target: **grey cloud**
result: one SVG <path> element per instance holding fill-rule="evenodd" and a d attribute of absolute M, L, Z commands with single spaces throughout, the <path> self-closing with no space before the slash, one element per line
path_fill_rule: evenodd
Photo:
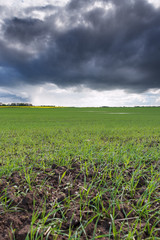
<path fill-rule="evenodd" d="M 28 6 L 25 10 L 26 13 L 29 13 L 33 11 L 43 11 L 41 12 L 46 11 L 50 11 L 58 9 L 59 7 L 52 5 L 45 5 L 43 6 L 29 7 Z"/>
<path fill-rule="evenodd" d="M 0 93 L 1 98 L 0 96 L 0 98 L 1 102 L 5 103 L 14 102 L 22 102 L 20 103 L 25 102 L 23 103 L 28 102 L 29 102 L 29 98 L 24 98 L 17 95 L 17 96 L 14 94 Z"/>
<path fill-rule="evenodd" d="M 43 21 L 38 19 L 30 19 L 32 18 L 21 19 L 16 17 L 14 18 L 6 21 L 6 25 L 4 27 L 5 37 L 9 39 L 11 39 L 15 41 L 19 41 L 25 44 L 28 44 L 33 41 L 45 35 L 47 30 L 47 27 Z"/>
<path fill-rule="evenodd" d="M 12 78 L 10 75 L 10 81 L 15 83 L 21 81 L 31 84 L 35 84 L 47 82 L 52 82 L 62 87 L 84 85 L 94 89 L 102 90 L 113 89 L 124 89 L 128 91 L 139 92 L 145 91 L 150 88 L 160 88 L 160 72 L 159 68 L 160 60 L 160 29 L 159 25 L 160 19 L 160 9 L 155 8 L 145 0 L 120 0 L 122 1 L 114 0 L 110 1 L 104 0 L 98 2 L 105 3 L 113 3 L 113 8 L 106 10 L 102 7 L 98 6 L 92 7 L 96 1 L 84 0 L 77 1 L 73 0 L 64 7 L 58 7 L 54 13 L 45 17 L 44 21 L 33 18 L 17 18 L 7 19 L 3 27 L 3 36 L 12 42 L 13 41 L 24 46 L 22 49 L 11 47 L 3 40 L 3 48 L 0 43 L 0 49 L 3 53 L 0 57 L 0 63 L 5 66 L 15 70 Z M 24 47 L 30 44 L 33 51 L 26 52 Z M 53 6 L 45 6 L 38 9 L 46 11 Z M 0 73 L 0 82 L 4 84 Z M 36 53 L 33 52 L 36 48 Z"/>
<path fill-rule="evenodd" d="M 67 8 L 70 10 L 76 10 L 84 7 L 85 6 L 86 8 L 86 5 L 91 4 L 92 4 L 96 1 L 88 0 L 80 0 L 78 1 L 72 0 L 68 3 Z"/>

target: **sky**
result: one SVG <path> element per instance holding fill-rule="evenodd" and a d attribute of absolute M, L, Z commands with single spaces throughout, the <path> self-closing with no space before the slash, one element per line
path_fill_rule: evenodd
<path fill-rule="evenodd" d="M 0 102 L 6 103 L 17 102 L 27 102 L 37 105 L 76 106 L 80 107 L 93 106 L 151 106 L 160 106 L 160 0 L 46 0 L 0 0 Z"/>

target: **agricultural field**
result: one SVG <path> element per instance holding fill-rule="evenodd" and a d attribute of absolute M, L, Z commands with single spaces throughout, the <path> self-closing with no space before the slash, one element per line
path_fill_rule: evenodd
<path fill-rule="evenodd" d="M 83 239 L 100 239 L 104 240 L 115 239 L 136 240 L 147 239 L 160 240 L 160 108 L 70 108 L 40 108 L 18 107 L 0 107 L 0 240 L 39 240 L 46 239 L 50 240 Z"/>

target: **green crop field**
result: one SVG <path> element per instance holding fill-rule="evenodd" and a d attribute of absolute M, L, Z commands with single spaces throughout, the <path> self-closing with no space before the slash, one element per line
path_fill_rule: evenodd
<path fill-rule="evenodd" d="M 160 239 L 160 107 L 114 108 L 51 108 L 5 107 L 0 109 L 0 239 L 26 240 L 49 239 L 105 239 L 134 239 Z"/>

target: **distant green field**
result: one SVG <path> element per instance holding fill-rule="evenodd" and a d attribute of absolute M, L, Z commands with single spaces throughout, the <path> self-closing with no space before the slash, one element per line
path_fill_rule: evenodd
<path fill-rule="evenodd" d="M 135 148 L 135 154 L 145 147 L 145 149 L 153 142 L 159 142 L 160 138 L 160 108 L 48 108 L 50 109 L 38 108 L 34 109 L 28 108 L 14 108 L 10 107 L 8 108 L 0 108 L 0 133 L 1 139 L 0 143 L 1 155 L 0 162 L 3 162 L 3 166 L 0 171 L 0 176 L 5 171 L 13 170 L 18 167 L 17 163 L 21 162 L 26 157 L 26 151 L 29 151 L 30 156 L 33 157 L 34 161 L 38 160 L 38 164 L 43 163 L 45 158 L 46 160 L 45 164 L 50 165 L 53 161 L 59 164 L 67 164 L 68 160 L 73 157 L 81 156 L 81 160 L 89 157 L 90 160 L 94 159 L 101 160 L 99 155 L 103 153 L 98 150 L 104 148 L 105 155 L 108 154 L 112 154 L 115 146 L 114 155 L 118 150 L 117 143 L 119 146 L 122 153 L 123 151 L 120 145 L 124 145 L 124 149 L 131 149 Z M 159 146 L 153 145 L 153 158 L 159 158 Z M 150 150 L 145 154 L 150 154 Z M 40 152 L 37 154 L 37 150 Z"/>
<path fill-rule="evenodd" d="M 159 119 L 160 121 L 160 108 L 152 108 L 148 107 L 140 108 L 81 108 L 35 108 L 20 107 L 16 108 L 12 107 L 6 108 L 0 108 L 0 128 L 7 130 L 9 129 L 13 129 L 32 128 L 32 129 L 39 128 L 45 128 L 64 127 L 68 127 L 70 128 L 79 126 L 88 128 L 88 124 L 89 125 L 100 128 L 102 127 L 107 128 L 121 128 L 130 130 L 134 128 L 154 128 L 152 127 L 159 128 L 160 126 Z"/>
<path fill-rule="evenodd" d="M 64 166 L 68 169 L 72 168 L 73 161 L 80 165 L 80 170 L 87 178 L 90 171 L 94 172 L 94 176 L 90 182 L 83 182 L 86 191 L 85 202 L 86 209 L 83 202 L 78 202 L 82 214 L 92 205 L 92 215 L 86 219 L 80 218 L 80 223 L 73 227 L 71 222 L 68 228 L 64 230 L 61 224 L 57 223 L 56 227 L 49 222 L 43 225 L 38 216 L 34 224 L 36 227 L 32 234 L 28 232 L 28 239 L 43 239 L 48 228 L 51 239 L 62 236 L 66 239 L 160 239 L 160 139 L 160 108 L 137 108 L 41 108 L 9 107 L 7 108 L 0 108 L 0 178 L 9 178 L 13 172 L 18 172 L 24 174 L 29 191 L 33 190 L 35 183 L 32 179 L 33 173 L 37 176 L 34 169 L 39 168 L 43 170 L 51 168 L 54 163 L 58 166 Z M 72 200 L 71 195 L 70 198 L 66 197 L 67 204 L 61 218 L 60 222 L 67 221 L 66 213 L 70 207 Z M 101 224 L 101 220 L 109 222 L 110 226 L 106 231 L 98 232 L 98 220 Z M 98 192 L 92 203 L 87 198 L 91 190 L 96 188 Z M 108 208 L 104 206 L 102 195 L 108 191 L 109 196 Z M 86 235 L 88 224 L 94 223 L 93 236 Z M 4 204 L 4 189 L 2 195 L 0 192 L 0 212 Z M 60 184 L 66 173 L 59 175 L 59 184 Z M 4 215 L 9 207 L 6 201 Z M 123 212 L 122 217 L 115 214 L 119 211 Z M 129 204 L 129 211 L 122 206 Z M 84 196 L 78 197 L 82 200 Z M 55 216 L 54 221 L 59 218 Z M 42 230 L 37 234 L 39 228 Z M 61 211 L 63 211 L 64 205 L 63 204 Z M 122 219 L 119 223 L 118 219 Z"/>

